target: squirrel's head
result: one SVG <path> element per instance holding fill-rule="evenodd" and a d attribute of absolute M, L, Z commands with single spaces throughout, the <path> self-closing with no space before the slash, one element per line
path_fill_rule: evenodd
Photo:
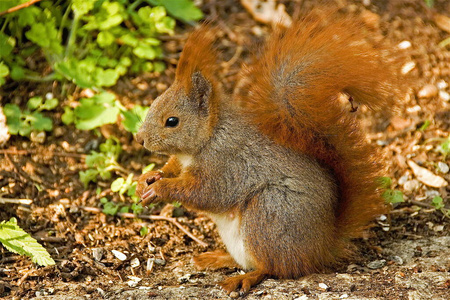
<path fill-rule="evenodd" d="M 175 82 L 168 90 L 157 98 L 152 104 L 144 122 L 136 136 L 137 141 L 141 143 L 150 151 L 165 154 L 195 154 L 210 138 L 217 122 L 220 91 L 215 79 L 217 54 L 213 46 L 216 30 L 207 24 L 203 24 L 188 37 L 177 66 Z"/>
<path fill-rule="evenodd" d="M 183 85 L 176 81 L 173 85 L 153 102 L 145 119 L 136 136 L 137 141 L 150 151 L 163 154 L 195 154 L 209 139 L 212 133 L 212 129 L 217 121 L 217 105 L 213 101 L 215 97 L 214 92 L 213 84 L 209 81 L 199 72 L 194 72 L 191 77 L 191 83 L 188 91 Z"/>

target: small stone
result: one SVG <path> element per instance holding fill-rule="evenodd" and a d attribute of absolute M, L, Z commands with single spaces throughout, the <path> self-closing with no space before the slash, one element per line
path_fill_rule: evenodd
<path fill-rule="evenodd" d="M 93 248 L 92 250 L 92 254 L 95 261 L 100 261 L 102 258 L 104 254 L 104 249 L 102 248 Z"/>
<path fill-rule="evenodd" d="M 364 6 L 370 6 L 371 4 L 371 0 L 363 0 L 362 3 Z"/>
<path fill-rule="evenodd" d="M 390 260 L 394 262 L 398 265 L 403 265 L 403 259 L 399 256 L 393 256 L 389 257 Z"/>
<path fill-rule="evenodd" d="M 371 269 L 379 269 L 386 265 L 386 260 L 382 259 L 383 260 L 376 260 L 371 262 L 367 264 L 367 267 Z"/>
<path fill-rule="evenodd" d="M 438 225 L 436 226 L 435 226 L 433 230 L 436 232 L 440 232 L 444 230 L 444 225 Z"/>
<path fill-rule="evenodd" d="M 136 287 L 142 279 L 138 277 L 134 276 L 126 276 L 131 280 L 127 281 L 127 285 L 131 287 Z"/>
<path fill-rule="evenodd" d="M 435 96 L 438 94 L 438 90 L 436 86 L 432 84 L 427 84 L 421 88 L 417 94 L 418 97 L 421 98 L 430 98 Z"/>
<path fill-rule="evenodd" d="M 438 162 L 438 168 L 441 173 L 445 174 L 449 172 L 449 168 L 448 164 L 447 164 L 443 162 Z"/>
<path fill-rule="evenodd" d="M 135 268 L 139 266 L 140 264 L 140 262 L 138 258 L 136 257 L 134 258 L 130 261 L 130 266 L 133 268 Z"/>
<path fill-rule="evenodd" d="M 431 198 L 431 199 L 435 197 L 440 196 L 439 192 L 435 190 L 427 190 L 426 189 L 425 194 L 427 198 Z"/>
<path fill-rule="evenodd" d="M 406 181 L 403 185 L 404 191 L 408 193 L 411 193 L 418 189 L 420 184 L 418 180 L 414 179 Z"/>
<path fill-rule="evenodd" d="M 406 40 L 404 41 L 403 41 L 396 46 L 400 49 L 407 49 L 411 47 L 411 42 L 410 42 Z"/>
<path fill-rule="evenodd" d="M 387 220 L 387 216 L 383 214 L 384 215 L 380 215 L 378 219 L 380 219 L 378 220 L 382 222 Z"/>
<path fill-rule="evenodd" d="M 443 80 L 439 80 L 436 84 L 436 87 L 437 85 L 438 89 L 443 90 L 447 88 L 448 87 L 448 83 L 447 82 Z"/>
<path fill-rule="evenodd" d="M 53 93 L 49 92 L 50 93 L 46 93 L 45 98 L 48 100 L 55 98 L 54 97 Z"/>
<path fill-rule="evenodd" d="M 319 287 L 322 289 L 326 291 L 328 288 L 328 286 L 324 283 L 319 283 Z"/>
<path fill-rule="evenodd" d="M 33 131 L 30 135 L 30 140 L 33 142 L 41 144 L 44 143 L 46 137 L 46 133 L 44 131 L 38 132 Z"/>
<path fill-rule="evenodd" d="M 450 101 L 450 94 L 445 91 L 439 91 L 439 98 L 442 100 L 447 102 Z"/>
<path fill-rule="evenodd" d="M 230 298 L 235 299 L 239 297 L 239 293 L 235 291 L 234 291 L 230 293 L 229 296 Z"/>
<path fill-rule="evenodd" d="M 167 262 L 163 259 L 155 259 L 154 262 L 158 265 L 164 266 L 166 263 Z"/>
<path fill-rule="evenodd" d="M 343 299 L 350 297 L 349 296 L 349 295 L 345 293 L 346 294 L 343 294 L 338 298 Z"/>
<path fill-rule="evenodd" d="M 403 176 L 399 178 L 398 183 L 400 185 L 404 185 L 408 179 L 410 177 L 407 175 L 403 175 Z"/>
<path fill-rule="evenodd" d="M 122 261 L 125 261 L 127 258 L 127 256 L 123 253 L 119 251 L 116 250 L 112 250 L 113 255 L 118 259 Z"/>
<path fill-rule="evenodd" d="M 189 282 L 189 278 L 190 279 L 192 275 L 190 274 L 186 274 L 178 278 L 178 282 L 182 284 L 182 283 L 186 283 Z"/>
<path fill-rule="evenodd" d="M 403 65 L 401 69 L 401 73 L 405 75 L 407 74 L 414 69 L 416 65 L 415 63 L 411 61 L 412 62 L 408 62 Z"/>
<path fill-rule="evenodd" d="M 303 295 L 301 296 L 294 299 L 295 300 L 308 300 L 309 299 L 307 295 Z"/>
<path fill-rule="evenodd" d="M 425 168 L 421 167 L 411 160 L 408 160 L 407 163 L 413 171 L 414 175 L 416 176 L 418 180 L 428 186 L 437 188 L 447 186 L 448 182 L 443 178 L 434 174 L 430 171 Z"/>

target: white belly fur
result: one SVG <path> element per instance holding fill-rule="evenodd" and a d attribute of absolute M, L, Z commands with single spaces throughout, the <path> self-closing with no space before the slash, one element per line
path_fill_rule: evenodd
<path fill-rule="evenodd" d="M 243 236 L 241 232 L 240 223 L 240 219 L 236 215 L 230 214 L 222 214 L 218 215 L 214 214 L 210 214 L 218 229 L 220 235 L 222 239 L 225 244 L 227 249 L 230 254 L 239 265 L 245 270 L 253 269 L 255 265 L 253 259 L 246 249 Z"/>

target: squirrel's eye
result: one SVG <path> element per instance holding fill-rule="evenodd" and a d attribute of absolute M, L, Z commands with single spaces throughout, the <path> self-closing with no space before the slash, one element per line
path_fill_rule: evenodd
<path fill-rule="evenodd" d="M 178 125 L 179 121 L 180 120 L 176 117 L 170 117 L 166 120 L 165 127 L 176 127 Z"/>

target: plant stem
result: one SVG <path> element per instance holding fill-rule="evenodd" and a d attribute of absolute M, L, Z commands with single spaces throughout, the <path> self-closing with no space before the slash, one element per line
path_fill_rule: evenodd
<path fill-rule="evenodd" d="M 65 58 L 66 58 L 72 55 L 73 50 L 73 46 L 75 42 L 76 38 L 76 34 L 79 24 L 79 17 L 76 13 L 74 16 L 74 17 L 69 35 L 68 43 L 67 44 L 65 54 Z"/>
<path fill-rule="evenodd" d="M 42 1 L 40 0 L 31 0 L 27 2 L 10 8 L 4 11 L 0 12 L 0 16 L 6 15 L 6 14 L 14 12 L 27 7 L 37 2 Z"/>

